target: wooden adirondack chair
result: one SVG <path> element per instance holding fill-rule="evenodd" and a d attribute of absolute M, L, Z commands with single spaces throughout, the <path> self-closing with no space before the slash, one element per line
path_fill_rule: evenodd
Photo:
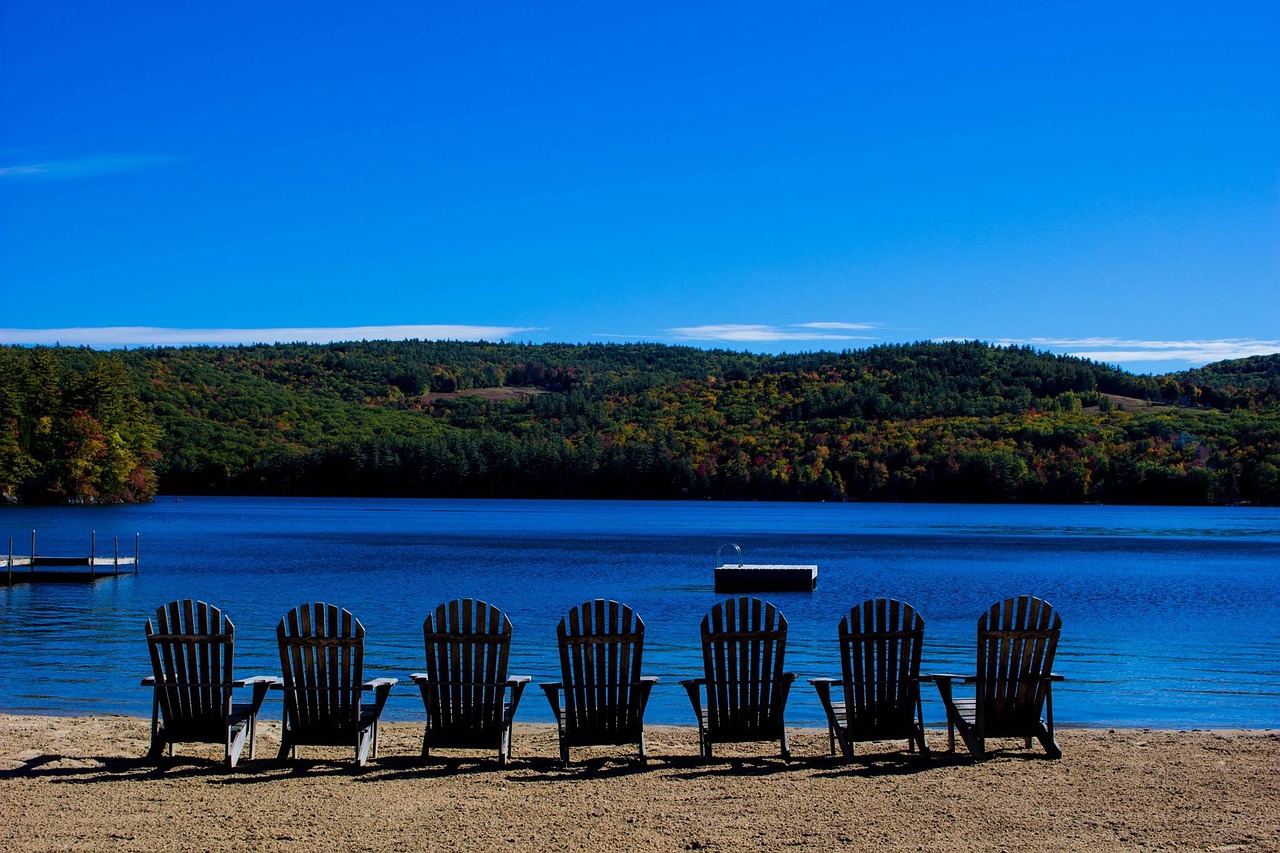
<path fill-rule="evenodd" d="M 233 680 L 234 624 L 217 608 L 204 602 L 188 600 L 173 601 L 157 609 L 154 623 L 148 618 L 145 628 L 153 674 L 142 679 L 142 685 L 153 687 L 153 708 L 149 760 L 160 760 L 167 745 L 170 757 L 175 743 L 220 743 L 225 745 L 225 762 L 235 768 L 247 743 L 251 760 L 254 754 L 257 715 L 268 690 L 278 679 L 266 676 Z M 233 703 L 233 687 L 252 686 L 252 700 L 247 703 Z"/>
<path fill-rule="evenodd" d="M 524 689 L 531 679 L 527 676 L 507 677 L 512 628 L 509 618 L 495 607 L 483 601 L 464 599 L 441 604 L 423 621 L 427 673 L 414 673 L 410 677 L 420 688 L 427 718 L 422 747 L 422 756 L 429 756 L 431 746 L 471 748 L 497 747 L 500 766 L 504 765 L 510 754 L 512 722 Z"/>
<path fill-rule="evenodd" d="M 1061 629 L 1061 618 L 1046 601 L 1033 597 L 1021 596 L 994 603 L 978 621 L 977 676 L 937 674 L 933 677 L 947 711 L 950 750 L 954 752 L 957 729 L 971 754 L 977 757 L 985 756 L 985 739 L 993 737 L 1022 737 L 1029 748 L 1033 737 L 1040 741 L 1050 758 L 1061 758 L 1061 751 L 1054 737 L 1051 684 L 1064 678 L 1051 670 Z M 952 681 L 958 679 L 976 686 L 974 698 L 953 697 Z"/>
<path fill-rule="evenodd" d="M 919 677 L 924 621 L 911 606 L 892 599 L 870 599 L 853 608 L 840 622 L 838 630 L 843 679 L 817 678 L 809 680 L 817 691 L 828 718 L 831 753 L 838 742 L 844 758 L 853 758 L 853 743 L 906 739 L 912 752 L 918 746 L 923 755 L 929 752 L 924 733 Z M 844 701 L 833 701 L 831 690 L 833 684 L 841 684 Z"/>
<path fill-rule="evenodd" d="M 365 629 L 347 610 L 323 603 L 297 606 L 282 618 L 276 630 L 282 669 L 285 710 L 279 759 L 284 761 L 300 745 L 354 745 L 357 764 L 364 766 L 371 754 L 376 758 L 378 721 L 395 678 L 381 678 L 363 682 L 363 660 Z M 363 690 L 373 691 L 374 700 L 370 708 L 361 703 Z"/>
<path fill-rule="evenodd" d="M 560 622 L 557 629 L 562 681 L 541 684 L 555 716 L 558 728 L 561 761 L 568 766 L 570 746 L 607 745 L 637 743 L 642 764 L 647 760 L 643 723 L 644 710 L 657 678 L 642 676 L 641 671 L 645 626 L 641 618 L 628 607 L 617 602 L 599 599 L 586 602 L 571 610 Z"/>
<path fill-rule="evenodd" d="M 784 672 L 787 620 L 773 605 L 754 597 L 739 597 L 715 605 L 700 624 L 705 674 L 703 678 L 683 681 L 698 721 L 701 756 L 705 759 L 712 758 L 713 743 L 720 742 L 780 741 L 782 759 L 789 759 L 790 753 L 783 717 L 786 703 L 796 673 Z M 706 695 L 705 707 L 700 697 L 704 687 Z"/>

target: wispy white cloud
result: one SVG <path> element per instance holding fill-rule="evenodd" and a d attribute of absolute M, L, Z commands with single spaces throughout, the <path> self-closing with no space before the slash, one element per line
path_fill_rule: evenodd
<path fill-rule="evenodd" d="M 1108 363 L 1157 362 L 1180 362 L 1188 364 L 1206 364 L 1211 362 L 1280 352 L 1280 340 L 1264 340 L 1248 338 L 1197 340 L 1147 340 L 1098 337 L 1076 338 L 1033 337 L 1021 339 L 999 339 L 992 342 L 1003 345 L 1028 345 Z"/>
<path fill-rule="evenodd" d="M 532 327 L 473 325 L 386 325 L 380 326 L 192 329 L 157 327 L 79 327 L 36 329 L 0 329 L 0 344 L 86 346 L 105 348 L 136 346 L 225 345 L 288 342 L 325 343 L 364 340 L 497 340 L 540 329 Z"/>
<path fill-rule="evenodd" d="M 833 341 L 874 340 L 874 337 L 842 334 L 843 330 L 860 330 L 873 328 L 875 324 L 857 324 L 820 322 L 778 326 L 763 324 L 712 324 L 696 326 L 670 328 L 665 331 L 677 340 L 688 341 L 708 341 L 742 343 L 761 343 L 795 341 Z"/>
<path fill-rule="evenodd" d="M 872 323 L 821 322 L 813 322 L 809 323 L 794 324 L 796 327 L 814 329 L 845 330 L 871 330 L 879 327 L 882 324 Z"/>
<path fill-rule="evenodd" d="M 66 160 L 52 160 L 0 166 L 0 179 L 33 179 L 64 180 L 146 170 L 173 162 L 174 158 L 162 155 L 142 154 L 125 155 L 98 155 Z"/>

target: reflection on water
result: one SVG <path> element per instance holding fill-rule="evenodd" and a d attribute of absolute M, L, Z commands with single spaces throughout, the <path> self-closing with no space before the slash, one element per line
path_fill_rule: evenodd
<path fill-rule="evenodd" d="M 136 685 L 149 668 L 141 626 L 157 606 L 174 598 L 195 597 L 221 606 L 237 625 L 237 674 L 278 673 L 274 628 L 282 613 L 304 601 L 327 600 L 349 608 L 368 629 L 367 676 L 406 675 L 423 667 L 421 620 L 437 603 L 455 597 L 481 597 L 507 610 L 515 627 L 511 667 L 538 680 L 558 679 L 553 629 L 563 611 L 590 597 L 616 598 L 630 604 L 647 622 L 646 671 L 661 677 L 646 719 L 657 724 L 693 722 L 679 679 L 699 674 L 698 621 L 719 598 L 710 587 L 714 553 L 726 541 L 739 542 L 749 563 L 816 563 L 821 567 L 818 592 L 769 594 L 790 620 L 789 667 L 801 675 L 787 713 L 791 725 L 821 725 L 821 710 L 804 677 L 839 674 L 835 626 L 849 607 L 867 597 L 887 594 L 913 603 L 926 619 L 925 671 L 971 671 L 976 618 L 993 600 L 1023 592 L 1051 600 L 1065 621 L 1057 668 L 1070 679 L 1055 690 L 1055 711 L 1063 723 L 1165 727 L 1276 727 L 1280 718 L 1280 510 L 1256 508 L 1031 507 L 826 504 L 226 499 L 191 498 L 138 507 L 0 509 L 0 532 L 21 555 L 34 527 L 42 553 L 84 554 L 91 529 L 105 552 L 111 536 L 142 535 L 141 574 L 89 584 L 0 587 L 0 630 L 8 642 L 0 661 L 0 711 L 149 714 L 149 693 Z M 388 707 L 393 718 L 419 719 L 422 706 L 406 679 Z M 550 721 L 544 700 L 535 689 L 521 706 L 520 720 Z M 925 686 L 927 719 L 943 718 L 933 690 Z"/>

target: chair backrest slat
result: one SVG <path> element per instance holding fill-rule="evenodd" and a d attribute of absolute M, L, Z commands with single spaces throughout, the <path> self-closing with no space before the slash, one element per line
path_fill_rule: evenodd
<path fill-rule="evenodd" d="M 639 732 L 642 718 L 641 670 L 643 657 L 644 623 L 630 608 L 616 601 L 597 599 L 572 608 L 559 623 L 557 633 L 564 697 L 564 717 L 566 729 L 574 736 L 599 738 L 602 743 L 613 737 L 628 738 Z"/>
<path fill-rule="evenodd" d="M 234 625 L 219 609 L 205 602 L 188 599 L 169 603 L 157 609 L 154 623 L 149 618 L 145 628 L 153 673 L 158 686 L 157 697 L 166 726 L 180 736 L 219 731 L 229 711 L 233 686 Z"/>
<path fill-rule="evenodd" d="M 882 735 L 886 739 L 909 736 L 913 728 L 918 698 L 918 678 L 922 652 L 924 621 L 910 605 L 891 599 L 870 599 L 855 607 L 840 621 L 839 632 L 844 688 L 850 733 L 855 739 Z"/>
<path fill-rule="evenodd" d="M 1049 603 L 1031 596 L 1020 596 L 995 603 L 979 618 L 977 658 L 977 721 L 987 736 L 994 736 L 1003 731 L 1021 733 L 1040 718 L 1047 693 L 1047 677 L 1051 672 L 1061 629 L 1061 619 Z"/>
<path fill-rule="evenodd" d="M 781 727 L 783 709 L 778 697 L 786 695 L 779 687 L 784 676 L 787 620 L 774 605 L 757 598 L 744 596 L 716 604 L 702 621 L 701 632 L 707 695 L 708 728 L 720 737 L 771 739 Z"/>
<path fill-rule="evenodd" d="M 278 624 L 277 634 L 285 693 L 286 710 L 298 730 L 337 733 L 355 727 L 359 721 L 363 675 L 364 627 L 350 612 L 334 605 L 319 602 L 311 605 L 302 605 L 288 612 Z"/>
<path fill-rule="evenodd" d="M 512 631 L 510 619 L 495 607 L 481 600 L 456 599 L 438 606 L 424 621 L 423 627 L 428 677 L 433 686 L 428 701 L 428 725 L 438 732 L 496 732 L 503 719 L 504 695 Z"/>

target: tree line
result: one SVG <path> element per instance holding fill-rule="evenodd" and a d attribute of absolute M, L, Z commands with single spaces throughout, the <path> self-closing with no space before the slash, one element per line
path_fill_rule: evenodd
<path fill-rule="evenodd" d="M 1176 374 L 1144 377 L 1084 359 L 972 342 L 885 345 L 854 351 L 767 355 L 655 345 L 591 345 L 376 341 L 321 345 L 155 348 L 106 352 L 67 348 L 0 348 L 0 489 L 9 500 L 147 501 L 155 492 L 306 495 L 1179 503 L 1280 503 L 1280 355 L 1237 360 Z"/>

